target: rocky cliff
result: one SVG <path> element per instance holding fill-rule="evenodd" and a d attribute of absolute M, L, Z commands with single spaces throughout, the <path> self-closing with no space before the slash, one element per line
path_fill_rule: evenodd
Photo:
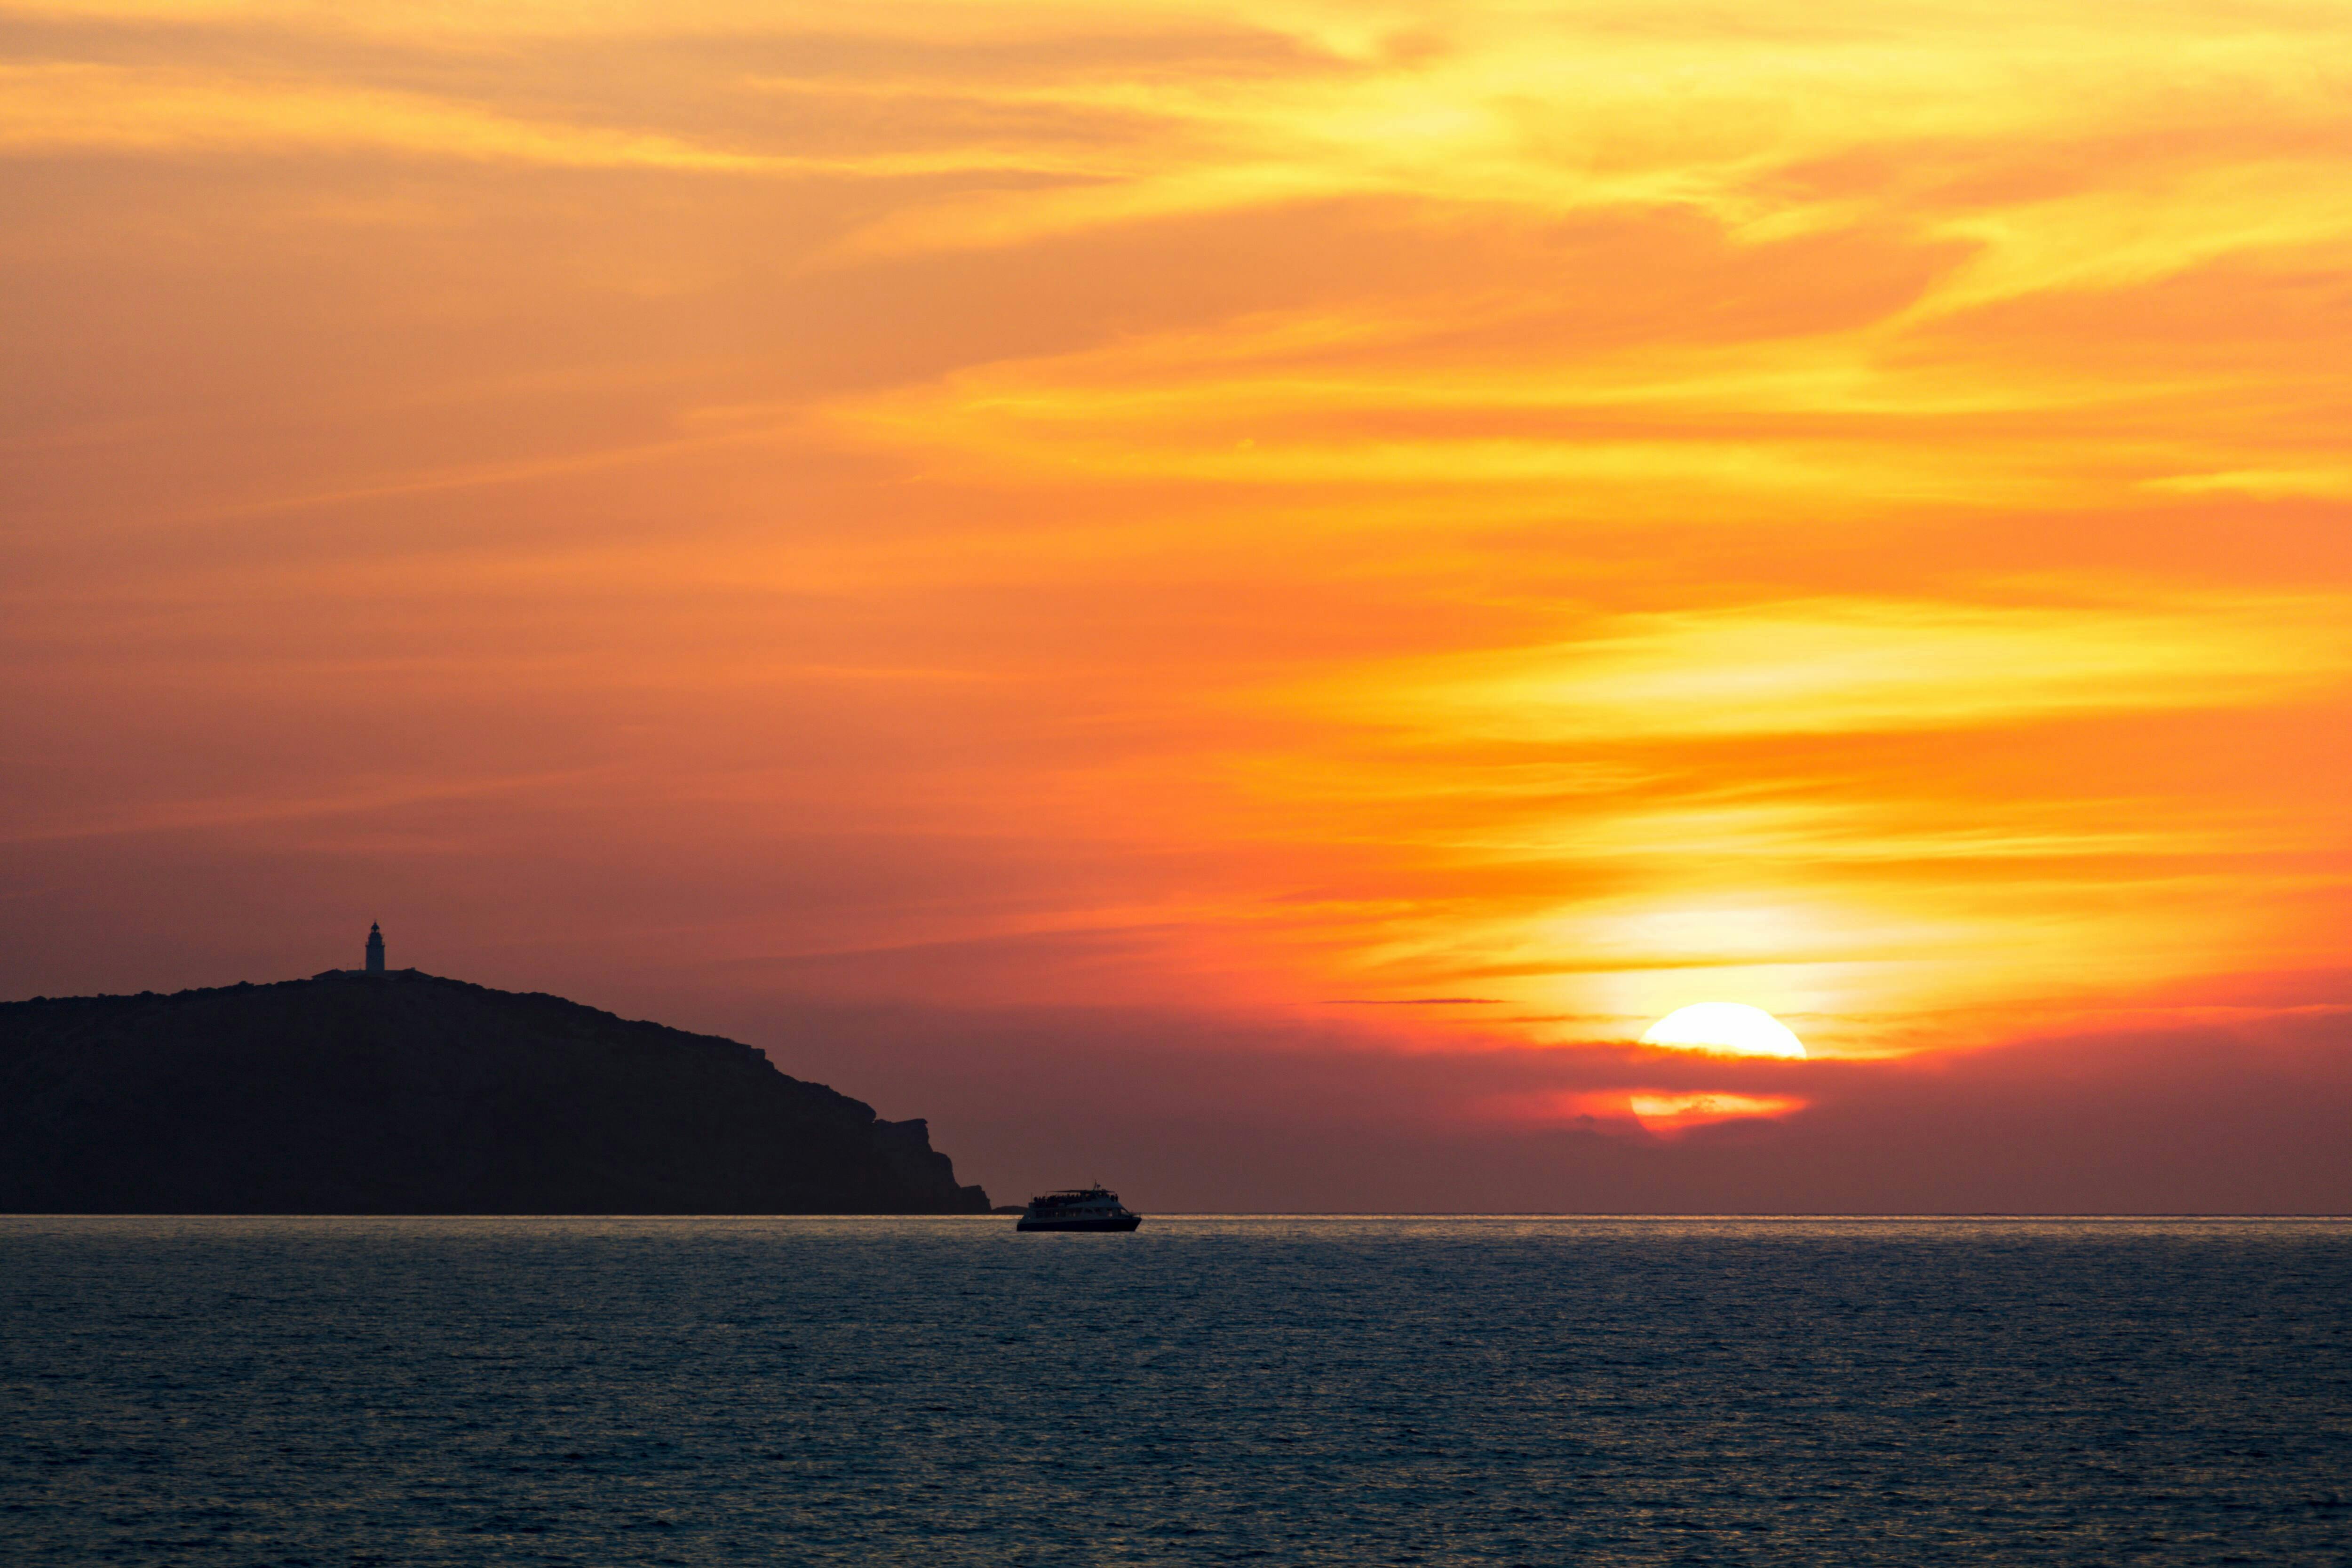
<path fill-rule="evenodd" d="M 307 981 L 153 994 L 50 999 L 0 1005 L 0 1212 L 377 1214 L 986 1213 L 982 1188 L 956 1184 L 950 1158 L 930 1149 L 924 1121 L 879 1121 L 866 1104 L 777 1071 L 751 1047 L 619 1017 L 550 995 L 509 994 L 405 970 L 374 976 L 339 971 Z"/>

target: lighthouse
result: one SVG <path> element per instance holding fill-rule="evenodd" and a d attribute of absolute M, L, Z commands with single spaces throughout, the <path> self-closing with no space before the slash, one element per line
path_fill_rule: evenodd
<path fill-rule="evenodd" d="M 373 921 L 365 947 L 365 972 L 369 973 L 382 973 L 385 972 L 385 951 L 384 942 L 378 925 Z"/>

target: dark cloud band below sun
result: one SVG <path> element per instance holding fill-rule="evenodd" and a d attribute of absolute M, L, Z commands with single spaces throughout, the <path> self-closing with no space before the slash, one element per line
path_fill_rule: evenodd
<path fill-rule="evenodd" d="M 857 1008 L 777 1021 L 770 1056 L 795 1074 L 855 1058 L 861 1080 L 890 1102 L 957 1107 L 932 1125 L 966 1170 L 1010 1191 L 1049 1184 L 1058 1173 L 1112 1163 L 1133 1197 L 1166 1210 L 1225 1211 L 1261 1208 L 1275 1193 L 1285 1209 L 1416 1212 L 1952 1214 L 2352 1212 L 2352 1167 L 2342 1158 L 2341 1129 L 2352 1123 L 2352 1008 L 2335 1007 L 2227 1026 L 2051 1037 L 1972 1052 L 1866 1061 L 1728 1058 L 1625 1047 L 1402 1051 L 1371 1037 L 1164 1014 L 1015 1012 L 982 1016 Z M 1633 1120 L 1528 1111 L 1639 1091 L 1661 1098 L 1803 1102 L 1790 1114 L 1727 1118 L 1662 1137 Z"/>

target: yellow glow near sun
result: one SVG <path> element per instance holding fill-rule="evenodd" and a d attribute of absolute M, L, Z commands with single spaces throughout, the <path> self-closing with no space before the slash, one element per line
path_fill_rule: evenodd
<path fill-rule="evenodd" d="M 1807 1053 L 1799 1037 L 1767 1012 L 1743 1004 L 1702 1003 L 1681 1007 L 1653 1025 L 1642 1037 L 1642 1044 L 1725 1054 L 1805 1059 Z"/>
<path fill-rule="evenodd" d="M 1678 1094 L 1637 1093 L 1628 1097 L 1626 1103 L 1634 1118 L 1653 1132 L 1671 1132 L 1732 1120 L 1780 1116 L 1806 1109 L 1807 1101 L 1791 1096 L 1759 1096 L 1703 1092 Z"/>

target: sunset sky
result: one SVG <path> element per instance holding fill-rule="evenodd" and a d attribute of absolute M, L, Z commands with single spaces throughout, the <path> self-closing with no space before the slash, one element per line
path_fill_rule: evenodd
<path fill-rule="evenodd" d="M 1098 1175 L 1141 1207 L 2352 1209 L 2352 4 L 1218 5 L 0 4 L 0 996 L 223 984 L 355 963 L 371 919 L 404 964 L 737 1037 L 933 1134 L 999 1200 Z M 1809 1062 L 1734 1060 L 1633 1045 L 1662 1014 L 1706 1000 L 1765 1007 L 1804 1039 Z"/>

